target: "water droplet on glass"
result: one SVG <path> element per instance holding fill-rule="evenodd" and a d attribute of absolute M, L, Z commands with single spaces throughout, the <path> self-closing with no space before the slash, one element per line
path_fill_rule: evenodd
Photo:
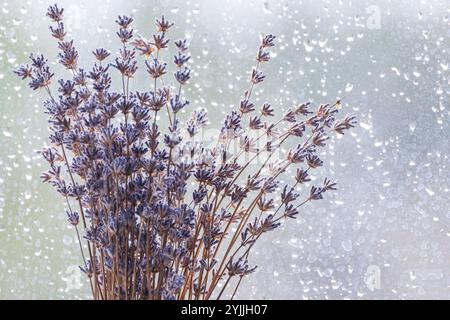
<path fill-rule="evenodd" d="M 347 252 L 353 251 L 352 250 L 352 242 L 349 238 L 349 240 L 342 241 L 342 243 L 341 244 L 343 249 Z"/>

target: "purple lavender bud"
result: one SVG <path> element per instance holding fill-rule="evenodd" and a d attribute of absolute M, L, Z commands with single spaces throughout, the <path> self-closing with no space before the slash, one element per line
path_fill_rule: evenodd
<path fill-rule="evenodd" d="M 64 29 L 64 24 L 60 22 L 59 21 L 57 28 L 53 28 L 52 26 L 49 27 L 51 31 L 53 37 L 59 40 L 60 41 L 64 41 L 64 37 L 66 36 L 66 33 Z"/>
<path fill-rule="evenodd" d="M 268 199 L 264 197 L 262 197 L 258 200 L 257 204 L 258 208 L 263 212 L 266 212 L 271 210 L 275 208 L 274 199 Z"/>
<path fill-rule="evenodd" d="M 346 116 L 344 119 L 344 120 L 336 122 L 336 123 L 334 126 L 334 130 L 338 133 L 343 135 L 345 131 L 349 129 L 354 127 L 356 123 L 355 118 L 354 116 Z"/>
<path fill-rule="evenodd" d="M 160 77 L 166 73 L 166 63 L 162 63 L 157 59 L 153 59 L 151 62 L 147 61 L 145 61 L 145 63 L 147 67 L 147 71 L 150 75 L 152 78 L 156 79 Z"/>
<path fill-rule="evenodd" d="M 132 40 L 134 30 L 132 29 L 122 29 L 122 28 L 117 32 L 116 33 L 120 39 L 123 44 L 127 43 L 131 38 Z"/>
<path fill-rule="evenodd" d="M 325 178 L 323 184 L 323 188 L 325 191 L 332 190 L 337 190 L 336 187 L 337 183 L 332 183 L 329 179 Z"/>
<path fill-rule="evenodd" d="M 184 52 L 188 50 L 187 41 L 186 39 L 181 39 L 183 40 L 179 40 L 175 42 L 175 44 L 179 51 Z"/>
<path fill-rule="evenodd" d="M 281 194 L 281 199 L 283 203 L 287 205 L 288 204 L 296 200 L 299 196 L 299 194 L 293 191 L 293 188 L 289 187 L 286 185 L 285 185 Z M 291 190 L 288 190 L 289 189 Z"/>
<path fill-rule="evenodd" d="M 323 192 L 324 192 L 322 188 L 318 187 L 312 186 L 310 190 L 310 196 L 309 196 L 311 200 L 316 200 L 323 199 Z"/>
<path fill-rule="evenodd" d="M 190 56 L 182 54 L 184 53 L 179 52 L 178 55 L 174 56 L 174 61 L 175 65 L 176 65 L 180 68 L 186 63 L 189 61 L 190 57 Z"/>
<path fill-rule="evenodd" d="M 110 52 L 102 48 L 99 48 L 92 52 L 97 60 L 101 62 L 102 61 L 106 59 L 110 54 Z"/>
<path fill-rule="evenodd" d="M 78 60 L 78 52 L 72 47 L 65 49 L 62 53 L 58 53 L 59 63 L 61 64 L 68 69 L 74 70 L 76 68 Z"/>
<path fill-rule="evenodd" d="M 258 52 L 256 59 L 259 63 L 261 63 L 268 62 L 270 59 L 270 53 L 266 51 L 261 47 Z"/>
<path fill-rule="evenodd" d="M 125 29 L 129 27 L 133 21 L 133 18 L 126 16 L 121 16 L 119 15 L 116 21 L 116 22 L 120 27 L 121 28 Z"/>
<path fill-rule="evenodd" d="M 248 99 L 245 99 L 240 102 L 239 110 L 240 110 L 242 114 L 246 114 L 254 111 L 255 109 L 255 108 L 254 104 L 249 101 Z"/>
<path fill-rule="evenodd" d="M 164 16 L 161 16 L 163 17 L 159 20 L 160 19 L 156 19 L 155 25 L 156 25 L 158 33 L 159 32 L 167 32 L 167 31 L 170 27 L 174 25 L 174 23 L 172 23 L 166 20 Z"/>
<path fill-rule="evenodd" d="M 292 219 L 296 219 L 296 217 L 299 213 L 299 212 L 293 204 L 285 205 L 284 216 Z"/>
<path fill-rule="evenodd" d="M 310 179 L 307 171 L 302 169 L 297 169 L 296 175 L 295 177 L 297 182 L 300 184 L 301 184 L 312 180 Z"/>
<path fill-rule="evenodd" d="M 153 42 L 152 44 L 159 50 L 166 48 L 167 48 L 169 41 L 169 40 L 165 38 L 165 34 L 163 33 L 164 34 L 153 35 Z"/>
<path fill-rule="evenodd" d="M 269 34 L 269 35 L 264 36 L 261 42 L 261 46 L 265 48 L 268 47 L 273 47 L 275 45 L 274 42 L 275 38 L 277 38 L 273 35 Z"/>
<path fill-rule="evenodd" d="M 69 96 L 74 92 L 75 88 L 75 84 L 74 82 L 69 80 L 65 81 L 61 79 L 58 82 L 60 86 L 58 90 L 61 94 L 65 96 Z"/>
<path fill-rule="evenodd" d="M 33 69 L 27 64 L 25 65 L 20 65 L 15 71 L 14 69 L 14 73 L 18 76 L 23 80 L 27 78 L 31 78 L 33 73 Z"/>
<path fill-rule="evenodd" d="M 42 88 L 47 87 L 50 85 L 50 81 L 54 74 L 50 72 L 49 67 L 45 66 L 40 69 L 31 77 L 31 81 L 29 83 L 30 89 L 31 87 L 34 91 L 35 90 Z"/>
<path fill-rule="evenodd" d="M 263 124 L 259 116 L 254 116 L 250 119 L 249 123 L 249 127 L 254 130 L 258 130 L 262 128 L 263 128 Z"/>
<path fill-rule="evenodd" d="M 263 82 L 263 81 L 265 78 L 265 77 L 262 72 L 258 71 L 255 69 L 253 69 L 252 72 L 251 80 L 253 84 L 257 84 Z"/>
<path fill-rule="evenodd" d="M 329 139 L 328 138 L 325 133 L 321 132 L 317 132 L 319 133 L 315 133 L 312 140 L 315 145 L 321 147 L 325 146 L 325 141 Z"/>
<path fill-rule="evenodd" d="M 174 98 L 171 98 L 170 103 L 172 109 L 174 113 L 177 113 L 189 104 L 189 101 L 181 99 L 177 94 Z"/>
<path fill-rule="evenodd" d="M 269 117 L 274 116 L 274 110 L 269 103 L 264 103 L 260 110 L 261 114 L 265 117 Z"/>
<path fill-rule="evenodd" d="M 37 69 L 42 69 L 46 64 L 48 60 L 41 54 L 36 56 L 34 54 L 30 54 L 29 58 L 30 58 L 32 62 L 32 66 Z"/>
<path fill-rule="evenodd" d="M 306 160 L 309 167 L 312 168 L 317 168 L 321 166 L 323 166 L 323 161 L 316 155 L 312 155 L 310 154 L 306 156 Z"/>

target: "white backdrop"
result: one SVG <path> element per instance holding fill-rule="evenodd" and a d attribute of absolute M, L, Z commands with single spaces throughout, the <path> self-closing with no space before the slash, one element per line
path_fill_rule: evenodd
<path fill-rule="evenodd" d="M 261 101 L 268 101 L 278 110 L 287 109 L 292 103 L 311 99 L 314 103 L 331 102 L 344 95 L 344 108 L 357 116 L 360 123 L 349 137 L 332 140 L 331 147 L 323 156 L 326 166 L 322 173 L 339 182 L 339 191 L 307 206 L 299 219 L 263 239 L 251 257 L 260 268 L 241 288 L 239 298 L 316 299 L 337 299 L 450 298 L 449 85 L 450 12 L 447 0 L 314 1 L 234 0 L 210 1 L 109 1 L 58 1 L 65 8 L 70 34 L 78 44 L 82 65 L 89 66 L 91 59 L 90 51 L 99 46 L 117 49 L 114 21 L 118 14 L 133 14 L 139 32 L 150 36 L 154 29 L 153 20 L 162 14 L 177 23 L 172 35 L 176 38 L 187 36 L 190 40 L 195 73 L 187 93 L 194 106 L 208 107 L 213 129 L 229 107 L 236 104 L 246 87 L 247 76 L 261 33 L 275 33 L 280 40 L 275 50 L 276 56 L 266 68 L 267 79 L 257 94 Z M 48 186 L 40 183 L 39 176 L 45 165 L 34 152 L 45 143 L 47 135 L 46 119 L 39 104 L 43 97 L 41 93 L 33 93 L 10 71 L 32 51 L 41 51 L 54 61 L 56 56 L 55 44 L 49 34 L 44 13 L 49 1 L 2 0 L 0 7 L 0 298 L 86 298 L 88 289 L 77 268 L 80 259 L 73 231 L 66 225 L 63 204 Z M 143 73 L 136 78 L 136 87 L 145 88 L 146 82 Z"/>

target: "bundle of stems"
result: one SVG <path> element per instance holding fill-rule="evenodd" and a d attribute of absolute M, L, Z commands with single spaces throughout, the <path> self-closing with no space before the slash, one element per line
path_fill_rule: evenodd
<path fill-rule="evenodd" d="M 266 79 L 260 68 L 272 58 L 269 51 L 275 44 L 275 35 L 262 36 L 250 77 L 250 87 L 243 95 L 236 109 L 226 114 L 216 141 L 211 144 L 202 140 L 208 123 L 206 109 L 196 108 L 186 120 L 182 115 L 189 105 L 182 90 L 191 78 L 187 41 L 183 39 L 175 42 L 173 85 L 169 85 L 166 77 L 168 65 L 161 59 L 170 44 L 167 34 L 173 24 L 163 18 L 156 20 L 156 33 L 148 40 L 142 36 L 135 37 L 131 17 L 119 16 L 117 34 L 122 44 L 116 58 L 108 63 L 110 52 L 102 48 L 94 50 L 95 63 L 88 71 L 78 65 L 78 53 L 72 40 L 68 40 L 63 21 L 63 10 L 54 5 L 49 7 L 47 15 L 52 21 L 51 34 L 58 42 L 58 62 L 68 70 L 68 78 L 58 80 L 56 91 L 51 81 L 54 76 L 43 55 L 31 55 L 31 65 L 20 65 L 15 72 L 23 79 L 28 79 L 31 89 L 44 89 L 48 95 L 43 105 L 49 117 L 50 145 L 42 150 L 42 156 L 49 162 L 49 170 L 41 175 L 44 182 L 50 183 L 65 200 L 68 220 L 77 234 L 83 261 L 80 269 L 87 275 L 94 299 L 207 299 L 234 298 L 244 278 L 257 269 L 249 264 L 250 254 L 256 242 L 264 234 L 278 228 L 285 220 L 295 219 L 306 203 L 323 198 L 323 194 L 337 186 L 326 177 L 320 186 L 310 186 L 310 171 L 324 165 L 317 152 L 325 146 L 331 132 L 341 134 L 355 125 L 355 118 L 349 115 L 338 121 L 340 100 L 333 104 L 320 105 L 313 112 L 311 103 L 303 103 L 293 106 L 276 119 L 274 109 L 268 102 L 256 107 L 253 96 L 256 87 Z M 147 91 L 141 92 L 131 90 L 139 59 L 143 59 L 150 82 Z M 286 185 L 281 185 L 280 176 L 296 168 Z M 117 76 L 119 91 L 112 90 L 113 76 Z M 286 153 L 281 148 L 293 145 Z"/>

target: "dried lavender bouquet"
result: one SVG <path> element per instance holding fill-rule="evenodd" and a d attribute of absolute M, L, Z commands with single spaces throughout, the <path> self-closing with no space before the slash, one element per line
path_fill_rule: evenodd
<path fill-rule="evenodd" d="M 73 42 L 67 39 L 63 21 L 63 10 L 54 5 L 48 8 L 47 16 L 52 20 L 51 35 L 58 40 L 58 60 L 69 72 L 69 79 L 58 81 L 57 93 L 52 93 L 51 82 L 53 76 L 43 55 L 31 55 L 31 65 L 21 65 L 15 72 L 23 79 L 28 79 L 31 89 L 43 89 L 49 94 L 43 105 L 49 117 L 51 146 L 44 149 L 41 155 L 48 161 L 50 169 L 41 176 L 44 182 L 49 182 L 65 200 L 68 220 L 77 233 L 83 260 L 81 269 L 88 277 L 94 299 L 221 299 L 227 287 L 233 299 L 243 279 L 255 270 L 248 262 L 251 250 L 262 235 L 277 228 L 288 218 L 296 218 L 302 206 L 311 201 L 321 199 L 328 190 L 335 190 L 335 184 L 326 178 L 321 186 L 312 186 L 300 197 L 300 186 L 310 181 L 309 170 L 323 166 L 317 150 L 325 146 L 330 132 L 342 134 L 356 123 L 351 115 L 337 121 L 339 101 L 332 105 L 321 105 L 313 113 L 309 102 L 291 108 L 277 120 L 273 121 L 275 109 L 265 102 L 257 112 L 252 99 L 252 90 L 266 78 L 259 68 L 270 59 L 269 49 L 275 45 L 275 36 L 264 35 L 257 51 L 256 64 L 251 73 L 250 89 L 244 93 L 238 108 L 225 116 L 217 142 L 208 146 L 201 138 L 202 129 L 207 125 L 206 109 L 196 109 L 184 123 L 180 119 L 179 112 L 190 104 L 183 96 L 183 87 L 191 78 L 187 40 L 176 41 L 174 87 L 163 80 L 168 66 L 161 60 L 161 52 L 169 46 L 168 30 L 174 25 L 163 18 L 156 20 L 157 31 L 150 42 L 142 37 L 134 38 L 133 18 L 120 15 L 116 21 L 119 27 L 117 34 L 123 45 L 114 61 L 107 63 L 110 52 L 102 48 L 92 51 L 96 61 L 89 71 L 78 66 L 78 54 Z M 138 53 L 144 56 L 146 70 L 151 81 L 147 92 L 131 91 L 130 86 L 138 69 Z M 297 170 L 289 185 L 281 185 L 279 176 L 293 168 Z M 121 90 L 117 92 L 112 89 L 112 76 L 117 76 Z M 281 147 L 287 144 L 295 145 L 286 153 L 280 153 Z"/>

